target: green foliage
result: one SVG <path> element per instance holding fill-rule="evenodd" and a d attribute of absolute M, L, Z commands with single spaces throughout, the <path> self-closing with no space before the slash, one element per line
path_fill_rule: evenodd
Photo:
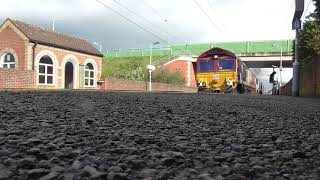
<path fill-rule="evenodd" d="M 315 21 L 306 21 L 308 22 L 304 23 L 304 27 L 303 31 L 301 31 L 299 38 L 300 42 L 299 40 L 300 45 L 299 48 L 300 55 L 300 59 L 304 59 L 311 56 L 315 56 L 320 55 L 320 24 Z"/>
<path fill-rule="evenodd" d="M 119 58 L 113 57 L 115 58 L 104 58 L 103 62 L 102 77 L 105 78 L 111 78 L 128 80 L 147 81 L 149 77 L 147 68 L 146 67 L 149 63 L 149 57 L 125 57 Z M 153 73 L 153 82 L 180 85 L 185 85 L 185 80 L 181 73 L 179 72 L 172 73 L 165 70 Z M 157 56 L 153 57 L 153 61 L 159 60 L 164 56 Z"/>
<path fill-rule="evenodd" d="M 146 81 L 148 78 L 148 71 L 146 68 L 147 64 L 149 64 L 149 57 L 133 57 L 119 58 L 113 57 L 115 58 L 104 58 L 103 62 L 102 75 L 103 78 L 111 78 L 129 80 Z M 155 61 L 163 57 L 153 57 L 154 62 Z"/>
<path fill-rule="evenodd" d="M 300 33 L 299 38 L 299 56 L 300 61 L 304 64 L 307 63 L 310 58 L 309 57 L 317 56 L 320 55 L 320 0 L 313 0 L 315 4 L 316 8 L 314 13 L 313 13 L 308 17 L 306 22 L 304 24 L 303 29 Z"/>
<path fill-rule="evenodd" d="M 170 84 L 181 85 L 185 85 L 186 82 L 185 81 L 184 77 L 182 76 L 180 71 L 174 72 L 170 72 L 163 70 L 162 71 L 156 72 L 153 74 L 152 79 L 153 82 L 163 83 Z"/>
<path fill-rule="evenodd" d="M 313 0 L 316 8 L 315 9 L 314 13 L 310 15 L 311 17 L 318 21 L 320 20 L 320 1 L 318 0 Z"/>

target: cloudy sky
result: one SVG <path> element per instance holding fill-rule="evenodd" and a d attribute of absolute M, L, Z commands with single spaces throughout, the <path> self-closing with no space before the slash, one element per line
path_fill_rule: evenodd
<path fill-rule="evenodd" d="M 196 2 L 193 0 L 99 0 L 103 3 L 112 8 L 135 23 L 151 32 L 158 37 L 170 44 L 235 41 L 258 40 L 291 39 L 294 37 L 294 33 L 291 29 L 291 22 L 294 10 L 294 0 L 197 0 Z M 2 21 L 8 17 L 48 28 L 52 28 L 52 22 L 55 18 L 55 30 L 64 33 L 84 38 L 102 44 L 104 50 L 109 49 L 145 48 L 151 43 L 159 39 L 107 8 L 95 0 L 1 0 L 0 13 L 0 20 Z M 312 2 L 306 15 L 314 9 Z M 211 19 L 211 22 L 200 8 L 199 5 Z M 309 0 L 305 0 L 306 8 Z M 165 42 L 161 43 L 165 46 Z"/>
<path fill-rule="evenodd" d="M 87 39 L 92 42 L 97 42 L 102 44 L 103 51 L 112 49 L 147 48 L 152 42 L 161 41 L 162 46 L 166 46 L 166 43 L 171 44 L 201 43 L 258 40 L 269 40 L 290 39 L 294 39 L 294 31 L 291 30 L 291 23 L 295 7 L 294 0 L 99 0 L 107 6 L 120 13 L 123 17 L 104 6 L 95 0 L 1 0 L 0 13 L 0 21 L 4 20 L 8 17 L 36 25 L 52 29 L 52 23 L 55 19 L 55 30 L 60 32 Z M 305 13 L 302 19 L 314 10 L 314 6 L 311 0 L 305 0 Z M 285 82 L 292 78 L 292 69 L 285 69 L 283 72 L 283 78 Z M 267 80 L 271 70 L 259 71 L 260 78 Z"/>

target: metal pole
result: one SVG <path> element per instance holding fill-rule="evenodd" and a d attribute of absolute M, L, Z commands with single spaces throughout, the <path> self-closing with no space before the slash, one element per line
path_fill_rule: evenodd
<path fill-rule="evenodd" d="M 299 64 L 300 66 L 298 59 L 299 55 L 298 57 L 298 47 L 299 43 L 298 42 L 299 35 L 299 31 L 300 30 L 296 29 L 295 47 L 295 60 L 293 64 L 293 70 L 292 87 L 292 96 L 297 97 L 299 96 L 299 76 L 300 78 L 299 74 L 300 72 L 299 73 L 300 68 L 299 70 Z"/>
<path fill-rule="evenodd" d="M 52 30 L 55 31 L 55 18 L 53 18 L 52 26 Z"/>
<path fill-rule="evenodd" d="M 275 85 L 275 78 L 272 83 L 272 95 L 275 95 L 275 88 L 276 90 Z M 273 73 L 275 71 L 273 66 Z"/>
<path fill-rule="evenodd" d="M 152 75 L 152 71 L 153 70 L 149 69 L 149 89 L 150 93 L 152 90 L 152 86 L 151 82 L 152 84 L 152 79 L 151 79 L 152 77 L 151 73 Z M 150 60 L 149 64 L 151 65 L 152 61 L 152 48 L 153 48 L 151 43 L 150 48 L 150 59 L 148 60 Z"/>
<path fill-rule="evenodd" d="M 282 68 L 283 68 L 282 64 L 283 50 L 281 45 L 280 47 L 280 52 L 281 50 L 280 55 L 280 65 L 279 69 L 280 73 L 279 71 L 280 77 L 280 83 L 279 84 L 281 89 L 282 83 Z"/>

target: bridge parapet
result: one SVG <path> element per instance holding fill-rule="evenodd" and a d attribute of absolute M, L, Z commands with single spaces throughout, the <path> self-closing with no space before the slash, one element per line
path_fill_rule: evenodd
<path fill-rule="evenodd" d="M 292 53 L 293 45 L 293 40 L 268 40 L 266 41 L 254 41 L 232 42 L 224 42 L 196 44 L 192 44 L 174 45 L 171 47 L 166 47 L 154 49 L 153 54 L 155 56 L 161 56 L 165 57 L 172 56 L 179 54 L 181 51 L 188 52 L 193 55 L 198 56 L 204 52 L 214 47 L 222 48 L 230 51 L 236 54 L 248 54 L 253 53 L 251 54 L 260 53 L 280 53 L 280 48 L 276 48 L 271 45 L 276 44 L 282 47 L 283 53 Z M 149 49 L 132 49 L 125 51 L 110 51 L 105 55 L 108 57 L 136 57 L 149 56 Z"/>
<path fill-rule="evenodd" d="M 254 52 L 252 53 L 237 53 L 236 55 L 239 57 L 268 57 L 281 56 L 280 52 Z M 292 52 L 284 52 L 283 51 L 282 56 L 292 56 Z"/>

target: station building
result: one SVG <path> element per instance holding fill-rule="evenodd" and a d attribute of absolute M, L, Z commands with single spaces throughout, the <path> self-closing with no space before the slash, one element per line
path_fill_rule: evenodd
<path fill-rule="evenodd" d="M 6 19 L 0 28 L 0 89 L 99 89 L 99 82 L 101 75 L 102 60 L 103 56 L 91 43 L 83 39 L 73 37 L 39 27 L 19 21 L 10 19 Z"/>

